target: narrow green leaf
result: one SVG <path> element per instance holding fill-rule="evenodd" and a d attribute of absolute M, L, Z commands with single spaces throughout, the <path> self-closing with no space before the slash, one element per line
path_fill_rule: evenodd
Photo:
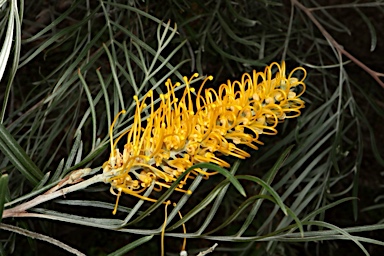
<path fill-rule="evenodd" d="M 268 185 L 272 185 L 271 184 L 275 177 L 277 173 L 277 172 L 281 167 L 291 151 L 294 146 L 295 145 L 291 145 L 291 146 L 287 148 L 275 163 L 274 165 L 267 173 L 264 177 L 263 180 L 265 180 Z M 246 231 L 249 226 L 253 221 L 260 207 L 263 202 L 263 200 L 257 200 L 252 208 L 242 226 L 236 235 L 240 236 Z M 265 195 L 268 191 L 264 188 L 262 188 L 261 192 L 260 190 L 260 195 Z"/>
<path fill-rule="evenodd" d="M 206 168 L 217 171 L 228 179 L 220 183 L 223 186 L 229 182 L 231 182 L 240 193 L 242 196 L 246 197 L 245 191 L 237 179 L 229 172 L 223 168 L 213 164 L 207 163 L 199 163 L 189 168 L 184 172 L 178 178 L 164 194 L 153 204 L 141 215 L 137 218 L 126 225 L 131 225 L 140 221 L 156 209 L 162 204 L 164 203 L 167 198 L 171 195 L 182 179 L 191 171 L 197 168 Z M 214 189 L 215 193 L 210 193 L 205 200 L 201 201 L 207 201 L 206 204 L 209 204 L 216 196 L 219 192 L 222 187 L 220 189 L 216 189 L 217 187 Z M 184 220 L 188 217 L 184 215 L 183 220 Z M 194 208 L 199 208 L 198 206 Z"/>
<path fill-rule="evenodd" d="M 50 172 L 47 172 L 44 176 L 34 188 L 33 191 L 37 190 L 41 188 L 45 185 L 48 180 L 50 176 Z"/>
<path fill-rule="evenodd" d="M 116 89 L 115 93 L 117 94 L 119 101 L 118 101 L 120 104 L 119 109 L 124 109 L 124 98 L 122 92 L 122 87 L 120 84 L 117 72 L 116 71 L 115 61 L 112 54 L 106 44 L 103 44 L 103 46 L 104 50 L 107 55 L 108 58 L 111 64 L 112 63 L 114 63 L 110 65 L 112 75 L 113 75 L 115 89 Z"/>
<path fill-rule="evenodd" d="M 13 48 L 13 54 L 14 56 L 12 62 L 12 66 L 9 71 L 9 76 L 7 80 L 7 84 L 3 98 L 3 104 L 2 108 L 0 112 L 0 123 L 3 123 L 9 97 L 10 93 L 13 83 L 18 67 L 20 55 L 21 43 L 21 22 L 20 17 L 18 12 L 17 1 L 11 1 L 10 8 L 10 15 L 8 21 L 9 24 L 4 42 L 3 47 L 0 54 L 0 82 L 4 73 L 3 67 L 9 66 L 9 55 L 7 47 L 12 46 Z M 14 26 L 15 34 L 12 38 L 13 32 L 10 33 L 9 29 L 11 26 L 11 22 L 13 25 L 13 19 L 15 23 Z M 10 46 L 9 44 L 8 40 L 10 40 Z"/>
<path fill-rule="evenodd" d="M 370 20 L 359 8 L 354 8 L 361 17 L 366 24 L 370 33 L 371 42 L 370 51 L 372 52 L 376 49 L 377 43 L 377 38 L 376 31 L 374 26 Z"/>
<path fill-rule="evenodd" d="M 219 46 L 217 45 L 211 35 L 208 32 L 207 37 L 210 44 L 213 48 L 216 51 L 222 56 L 228 59 L 230 59 L 238 62 L 244 65 L 244 64 L 248 65 L 257 66 L 265 66 L 265 65 L 276 57 L 278 51 L 267 56 L 266 56 L 262 59 L 258 60 L 241 58 L 232 54 L 230 54 L 225 51 Z"/>
<path fill-rule="evenodd" d="M 81 131 L 76 134 L 75 142 L 74 142 L 71 150 L 68 156 L 67 160 L 65 164 L 64 169 L 65 170 L 71 167 L 75 158 L 77 152 L 80 146 L 81 142 Z"/>
<path fill-rule="evenodd" d="M 291 209 L 287 207 L 287 212 L 290 217 L 294 219 L 300 232 L 302 238 L 303 236 L 304 238 L 304 231 L 302 222 L 301 222 L 297 216 Z"/>
<path fill-rule="evenodd" d="M 14 29 L 14 17 L 15 13 L 14 10 L 14 6 L 16 3 L 16 1 L 11 1 L 11 7 L 9 10 L 8 26 L 4 42 L 2 48 L 0 52 L 0 80 L 1 82 L 6 67 L 11 50 L 12 46 Z"/>
<path fill-rule="evenodd" d="M 68 18 L 70 13 L 74 11 L 79 9 L 78 5 L 82 2 L 81 1 L 77 1 L 73 3 L 70 8 L 69 8 L 64 12 L 56 19 L 50 24 L 45 27 L 37 33 L 31 37 L 27 39 L 23 40 L 27 43 L 32 42 L 37 40 L 41 40 L 44 34 L 56 27 L 62 21 Z"/>
<path fill-rule="evenodd" d="M 164 27 L 165 25 L 165 23 L 159 19 L 154 16 L 153 16 L 146 12 L 134 7 L 127 4 L 122 4 L 116 3 L 109 1 L 108 0 L 108 4 L 112 6 L 114 6 L 118 8 L 125 9 L 135 12 L 140 15 L 154 21 L 155 22 L 159 24 L 163 24 Z"/>
<path fill-rule="evenodd" d="M 244 26 L 252 27 L 256 25 L 256 24 L 260 24 L 261 22 L 257 20 L 252 20 L 245 17 L 243 16 L 245 15 L 240 14 L 236 11 L 232 5 L 237 5 L 236 2 L 230 1 L 231 0 L 226 0 L 226 5 L 228 9 L 231 14 L 235 19 L 240 21 L 242 22 Z"/>
<path fill-rule="evenodd" d="M 187 171 L 198 168 L 206 168 L 212 170 L 214 170 L 218 172 L 227 178 L 234 186 L 239 192 L 242 196 L 246 197 L 246 194 L 244 189 L 239 182 L 237 178 L 228 171 L 225 169 L 217 165 L 209 163 L 199 163 L 195 165 L 194 165 L 185 171 Z"/>
<path fill-rule="evenodd" d="M 282 200 L 275 190 L 268 184 L 260 178 L 248 175 L 240 175 L 235 177 L 238 179 L 244 179 L 252 181 L 257 183 L 263 187 L 274 199 L 286 216 L 288 214 L 287 212 L 287 208 L 282 201 Z"/>
<path fill-rule="evenodd" d="M 344 229 L 340 228 L 335 225 L 326 222 L 318 221 L 309 222 L 309 224 L 315 225 L 321 227 L 325 227 L 335 231 L 341 234 L 342 235 L 342 239 L 344 239 L 352 241 L 363 251 L 365 255 L 370 255 L 363 245 L 361 244 L 357 238 L 349 234 L 349 232 Z"/>
<path fill-rule="evenodd" d="M 259 49 L 260 48 L 260 44 L 254 41 L 244 39 L 236 35 L 230 27 L 225 21 L 223 17 L 219 14 L 221 13 L 217 13 L 217 16 L 219 20 L 222 27 L 228 35 L 230 37 L 235 41 L 241 44 L 245 45 L 254 46 L 254 47 Z"/>
<path fill-rule="evenodd" d="M 112 122 L 111 117 L 110 102 L 107 90 L 107 86 L 105 83 L 101 73 L 100 74 L 100 69 L 99 67 L 96 71 L 97 76 L 100 82 L 100 84 L 102 88 L 102 92 L 104 97 L 105 109 L 107 117 L 107 121 L 108 127 L 110 127 Z M 134 80 L 133 77 L 132 80 Z"/>
<path fill-rule="evenodd" d="M 229 184 L 229 180 L 225 180 L 220 183 L 213 189 L 211 191 L 204 199 L 200 200 L 199 204 L 198 204 L 191 210 L 186 214 L 183 217 L 183 218 L 178 221 L 166 230 L 172 230 L 178 227 L 182 224 L 186 222 L 200 212 L 206 208 L 218 195 L 227 184 Z"/>
<path fill-rule="evenodd" d="M 134 242 L 130 243 L 123 247 L 115 251 L 107 255 L 110 256 L 117 256 L 124 255 L 128 252 L 137 247 L 149 241 L 153 238 L 154 235 L 149 235 L 151 236 L 146 236 L 136 240 Z"/>
<path fill-rule="evenodd" d="M 81 73 L 80 69 L 78 69 L 78 75 L 85 91 L 89 102 L 89 106 L 91 111 L 92 119 L 92 150 L 95 149 L 96 138 L 96 134 L 97 130 L 96 128 L 97 122 L 95 106 L 96 104 L 92 97 L 91 92 L 82 74 Z"/>
<path fill-rule="evenodd" d="M 69 223 L 83 225 L 88 226 L 99 227 L 110 229 L 115 229 L 120 225 L 122 221 L 118 219 L 96 218 L 88 217 L 60 212 L 41 208 L 33 208 L 29 210 L 39 214 L 39 218 L 55 220 L 56 221 L 61 221 Z"/>
<path fill-rule="evenodd" d="M 173 192 L 175 189 L 188 173 L 192 171 L 194 166 L 192 166 L 192 167 L 183 172 L 173 183 L 167 191 L 165 191 L 163 195 L 154 203 L 142 214 L 138 217 L 126 225 L 131 225 L 135 223 L 137 223 L 143 219 L 155 210 L 165 202 Z M 148 192 L 147 190 L 146 193 Z M 143 201 L 142 199 L 141 202 Z"/>
<path fill-rule="evenodd" d="M 50 182 L 54 182 L 58 180 L 64 169 L 63 170 L 64 166 L 64 157 L 60 162 L 57 168 L 56 167 L 56 171 L 53 174 L 51 179 Z"/>
<path fill-rule="evenodd" d="M 69 199 L 64 200 L 58 199 L 53 202 L 65 205 L 77 206 L 90 207 L 106 209 L 108 209 L 112 211 L 115 207 L 115 204 L 103 202 L 102 201 L 84 200 L 67 200 Z M 126 207 L 119 205 L 117 210 L 121 212 L 130 213 L 132 210 L 132 208 Z M 142 212 L 138 210 L 137 214 L 142 214 Z"/>
<path fill-rule="evenodd" d="M 355 197 L 346 197 L 348 198 L 344 198 L 332 203 L 326 205 L 315 210 L 309 214 L 304 218 L 300 221 L 304 222 L 308 221 L 313 218 L 317 215 L 321 213 L 326 211 L 326 210 L 334 207 L 338 205 L 347 201 L 353 200 L 356 201 L 359 199 Z"/>
<path fill-rule="evenodd" d="M 2 217 L 5 201 L 6 196 L 6 192 L 8 185 L 8 178 L 9 180 L 8 174 L 3 174 L 0 178 L 0 222 L 1 224 Z"/>
<path fill-rule="evenodd" d="M 27 64 L 35 58 L 39 54 L 64 37 L 70 37 L 77 34 L 79 29 L 90 20 L 93 16 L 97 12 L 99 8 L 97 8 L 94 10 L 85 18 L 71 26 L 67 27 L 60 31 L 55 34 L 43 43 L 29 55 L 25 55 L 28 57 L 26 58 L 21 58 L 21 62 L 19 66 L 19 68 Z M 45 29 L 50 29 L 47 27 L 45 27 Z M 62 14 L 61 17 L 63 16 Z"/>
<path fill-rule="evenodd" d="M 198 231 L 195 232 L 198 234 L 202 234 L 203 232 L 215 217 L 218 210 L 227 192 L 229 187 L 229 182 L 219 193 L 209 213 L 205 218 L 204 222 L 200 227 Z M 240 165 L 241 161 L 239 158 L 232 166 L 230 172 L 234 175 L 238 169 Z M 171 229 L 166 229 L 169 230 Z"/>
<path fill-rule="evenodd" d="M 9 159 L 14 165 L 32 184 L 32 185 L 36 185 L 44 176 L 42 172 L 29 157 L 24 150 L 7 130 L 2 123 L 0 126 L 0 149 Z"/>
<path fill-rule="evenodd" d="M 265 179 L 266 183 L 270 185 L 275 177 L 277 173 L 277 172 L 283 165 L 285 161 L 289 155 L 292 149 L 295 145 L 291 145 L 285 150 L 277 160 L 273 166 L 267 173 L 263 179 L 264 181 Z"/>
<path fill-rule="evenodd" d="M 225 219 L 224 220 L 222 224 L 210 231 L 203 234 L 203 236 L 204 236 L 215 233 L 216 232 L 222 229 L 227 226 L 234 221 L 236 221 L 239 217 L 249 206 L 253 204 L 257 201 L 259 201 L 263 199 L 268 199 L 273 202 L 275 203 L 271 196 L 261 195 L 256 195 L 249 198 L 245 201 L 238 207 L 237 207 L 236 211 L 232 213 L 233 214 Z"/>

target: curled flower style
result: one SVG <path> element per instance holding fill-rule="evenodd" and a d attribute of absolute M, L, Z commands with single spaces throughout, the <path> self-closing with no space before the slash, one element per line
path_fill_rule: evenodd
<path fill-rule="evenodd" d="M 212 80 L 212 76 L 205 77 L 197 93 L 190 85 L 192 80 L 198 77 L 196 73 L 189 79 L 184 76 L 185 90 L 180 98 L 176 96 L 175 89 L 180 83 L 173 84 L 169 78 L 165 84 L 168 92 L 160 95 L 160 105 L 155 109 L 152 90 L 148 92 L 141 101 L 135 95 L 136 109 L 132 126 L 113 141 L 113 129 L 118 116 L 126 111 L 119 112 L 110 128 L 111 150 L 110 158 L 103 166 L 103 171 L 109 178 L 105 181 L 111 184 L 111 193 L 117 196 L 116 207 L 121 193 L 131 194 L 139 198 L 151 201 L 156 201 L 140 194 L 155 182 L 154 190 L 160 190 L 164 187 L 168 187 L 187 169 L 197 163 L 206 162 L 213 163 L 225 168 L 231 167 L 220 155 L 231 156 L 243 159 L 251 156 L 243 149 L 242 144 L 257 150 L 257 144 L 264 144 L 258 139 L 261 134 L 273 135 L 277 134 L 276 125 L 288 118 L 298 117 L 305 102 L 300 98 L 305 90 L 304 79 L 306 75 L 305 69 L 300 67 L 296 68 L 286 77 L 286 63 L 282 62 L 281 66 L 277 63 L 273 63 L 265 68 L 265 72 L 244 73 L 240 80 L 223 84 L 216 90 L 212 88 L 203 89 L 207 81 Z M 207 177 L 217 173 L 195 168 L 178 186 L 177 190 L 187 193 L 183 188 L 188 178 L 192 178 L 196 175 L 201 174 Z M 126 134 L 127 140 L 122 153 L 117 149 L 117 144 Z M 142 112 L 149 107 L 150 116 L 144 121 L 142 119 Z M 298 71 L 302 71 L 304 75 L 300 80 L 293 75 Z M 144 102 L 150 99 L 150 107 Z M 273 75 L 274 68 L 278 71 Z"/>

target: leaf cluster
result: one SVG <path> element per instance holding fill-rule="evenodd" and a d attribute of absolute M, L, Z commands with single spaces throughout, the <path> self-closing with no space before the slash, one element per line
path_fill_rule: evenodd
<path fill-rule="evenodd" d="M 59 199 L 30 209 L 36 218 L 91 228 L 93 234 L 106 229 L 106 236 L 97 238 L 108 242 L 100 249 L 90 239 L 83 245 L 69 240 L 78 249 L 88 254 L 99 253 L 122 255 L 144 244 L 151 245 L 146 249 L 158 252 L 156 237 L 160 237 L 164 226 L 168 252 L 178 253 L 180 249 L 173 246 L 184 238 L 195 238 L 204 243 L 191 243 L 187 251 L 196 254 L 220 241 L 215 251 L 246 255 L 280 254 L 293 255 L 299 251 L 322 254 L 334 251 L 338 240 L 349 240 L 368 256 L 369 251 L 364 244 L 384 245 L 382 240 L 367 237 L 364 232 L 382 230 L 382 224 L 339 227 L 344 224 L 325 215 L 333 209 L 344 209 L 350 219 L 358 219 L 360 210 L 357 198 L 366 196 L 360 194 L 361 174 L 366 168 L 364 152 L 370 152 L 376 167 L 384 165 L 383 152 L 375 141 L 375 132 L 368 111 L 381 120 L 384 116 L 382 90 L 362 72 L 356 78 L 351 61 L 340 54 L 318 29 L 310 18 L 291 1 L 260 0 L 256 1 L 199 1 L 179 0 L 155 1 L 121 0 L 89 1 L 0 1 L 0 34 L 2 41 L 0 56 L 0 171 L 0 217 L 3 210 L 29 200 L 55 186 L 71 171 L 87 167 L 94 168 L 91 174 L 97 173 L 108 158 L 109 128 L 115 115 L 124 109 L 128 112 L 115 126 L 115 138 L 123 133 L 132 123 L 135 107 L 133 96 L 143 97 L 149 89 L 159 95 L 165 90 L 164 83 L 168 77 L 182 82 L 182 76 L 197 71 L 202 75 L 211 74 L 216 78 L 212 86 L 218 86 L 220 82 L 254 69 L 259 70 L 272 61 L 286 60 L 289 69 L 300 64 L 308 70 L 305 112 L 300 118 L 281 125 L 278 137 L 262 139 L 266 143 L 247 160 L 233 162 L 230 171 L 206 163 L 199 167 L 218 170 L 223 174 L 204 181 L 200 175 L 189 185 L 193 195 L 181 195 L 174 191 L 178 183 L 160 194 L 148 189 L 144 195 L 158 197 L 158 203 L 149 204 L 137 199 L 123 198 L 116 217 L 111 216 L 114 198 L 109 196 L 108 185 L 97 184 L 64 199 Z M 377 1 L 326 6 L 312 0 L 301 2 L 331 34 L 344 36 L 352 32 L 334 10 L 354 11 L 366 28 L 370 51 L 375 50 L 382 40 L 378 36 L 375 25 L 365 11 L 373 7 L 383 15 L 383 2 Z M 24 241 L 14 234 L 26 235 L 32 249 L 37 251 L 40 243 L 29 238 L 37 238 L 76 254 L 81 253 L 51 238 L 49 230 L 57 229 L 55 224 L 15 218 L 1 220 L 0 254 L 20 252 L 16 245 Z M 170 212 L 164 225 L 164 202 L 169 199 L 177 203 Z M 379 203 L 365 210 L 379 211 L 383 205 Z M 117 236 L 136 241 L 124 243 Z M 238 242 L 236 247 L 226 246 L 228 242 Z M 314 241 L 327 241 L 320 245 Z"/>

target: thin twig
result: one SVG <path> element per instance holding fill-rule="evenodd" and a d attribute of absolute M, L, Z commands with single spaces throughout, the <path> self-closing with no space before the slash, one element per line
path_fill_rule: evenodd
<path fill-rule="evenodd" d="M 78 190 L 83 189 L 93 184 L 104 181 L 106 175 L 102 174 L 98 174 L 100 175 L 96 175 L 89 179 L 75 184 L 71 186 L 58 190 L 52 193 L 44 194 L 40 195 L 33 199 L 24 203 L 9 209 L 4 210 L 2 218 L 5 218 L 14 216 L 42 203 L 49 201 L 53 199 Z"/>
<path fill-rule="evenodd" d="M 51 237 L 37 233 L 18 227 L 2 223 L 0 223 L 0 229 L 6 230 L 12 232 L 29 237 L 35 239 L 41 240 L 57 246 L 73 254 L 81 256 L 85 256 L 86 255 L 75 249 Z"/>
<path fill-rule="evenodd" d="M 216 242 L 213 246 L 206 250 L 199 253 L 197 256 L 203 256 L 207 254 L 212 253 L 214 250 L 218 245 Z"/>
<path fill-rule="evenodd" d="M 313 11 L 329 9 L 333 9 L 350 8 L 369 8 L 376 7 L 384 5 L 384 3 L 381 3 L 375 2 L 373 3 L 355 3 L 339 4 L 324 6 L 308 8 L 308 10 Z"/>
<path fill-rule="evenodd" d="M 296 6 L 306 14 L 317 27 L 321 32 L 326 39 L 332 44 L 332 46 L 336 48 L 339 52 L 347 57 L 357 65 L 365 71 L 374 78 L 381 87 L 384 88 L 384 82 L 382 81 L 381 81 L 380 77 L 384 77 L 384 74 L 374 71 L 368 67 L 363 63 L 356 58 L 343 48 L 328 32 L 313 15 L 311 10 L 303 5 L 297 0 L 291 0 L 291 3 Z"/>

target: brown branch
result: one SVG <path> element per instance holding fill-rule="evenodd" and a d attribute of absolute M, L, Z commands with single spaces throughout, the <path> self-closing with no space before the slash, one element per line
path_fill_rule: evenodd
<path fill-rule="evenodd" d="M 380 77 L 384 77 L 384 74 L 374 71 L 368 67 L 363 63 L 343 48 L 328 32 L 320 23 L 314 16 L 312 13 L 312 10 L 309 9 L 303 5 L 297 0 L 291 0 L 292 4 L 297 7 L 305 13 L 317 27 L 321 32 L 326 39 L 332 44 L 332 46 L 336 48 L 338 52 L 344 55 L 374 78 L 381 87 L 384 88 L 384 82 L 382 81 L 381 81 Z"/>
<path fill-rule="evenodd" d="M 51 237 L 34 232 L 14 226 L 2 223 L 0 223 L 0 229 L 12 232 L 29 237 L 35 239 L 42 240 L 59 247 L 73 254 L 81 256 L 85 256 L 86 255 L 75 249 Z"/>
<path fill-rule="evenodd" d="M 100 182 L 104 182 L 105 176 L 102 174 L 96 175 L 89 179 L 80 182 L 76 182 L 82 177 L 81 174 L 82 172 L 86 173 L 89 168 L 84 168 L 86 169 L 81 169 L 74 172 L 64 181 L 71 181 L 64 184 L 70 184 L 74 183 L 74 185 L 57 190 L 56 187 L 48 193 L 43 194 L 38 196 L 31 200 L 9 209 L 5 209 L 1 218 L 18 217 L 20 213 L 24 214 L 27 210 L 40 204 L 49 201 L 58 197 L 63 196 L 69 193 L 83 189 L 93 184 Z"/>

